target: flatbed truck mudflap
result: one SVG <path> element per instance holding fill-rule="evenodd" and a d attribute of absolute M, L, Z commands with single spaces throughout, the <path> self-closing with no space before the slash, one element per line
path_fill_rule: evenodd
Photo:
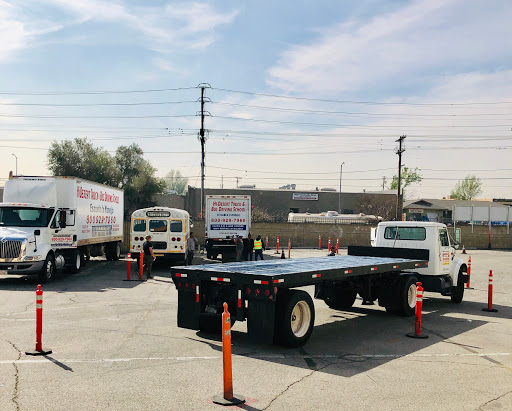
<path fill-rule="evenodd" d="M 301 325 L 294 331 L 291 323 L 291 338 L 277 338 L 282 332 L 283 312 L 289 311 L 292 319 L 303 314 L 303 321 L 314 322 L 314 310 L 311 299 L 306 292 L 291 289 L 311 285 L 330 289 L 341 284 L 349 284 L 363 277 L 396 279 L 403 271 L 427 266 L 428 254 L 425 259 L 425 250 L 404 250 L 392 249 L 393 258 L 385 256 L 391 249 L 381 250 L 371 247 L 355 247 L 348 251 L 354 254 L 361 254 L 367 249 L 373 256 L 353 255 L 338 257 L 328 257 L 231 263 L 227 264 L 211 264 L 171 268 L 172 278 L 178 291 L 178 309 L 177 318 L 179 327 L 197 330 L 212 331 L 220 331 L 221 321 L 222 303 L 227 301 L 233 321 L 248 320 L 248 333 L 251 340 L 266 343 L 278 342 L 290 346 L 303 345 L 313 330 L 303 330 Z M 296 307 L 287 307 L 296 300 Z M 408 258 L 399 258 L 399 254 L 405 254 Z"/>

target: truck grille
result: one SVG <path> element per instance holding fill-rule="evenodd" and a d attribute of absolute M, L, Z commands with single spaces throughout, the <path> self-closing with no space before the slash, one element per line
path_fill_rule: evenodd
<path fill-rule="evenodd" d="M 14 240 L 0 240 L 0 258 L 19 258 L 21 254 L 22 241 Z"/>

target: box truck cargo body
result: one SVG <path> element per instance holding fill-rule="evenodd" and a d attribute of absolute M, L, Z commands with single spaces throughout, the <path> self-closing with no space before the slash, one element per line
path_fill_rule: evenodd
<path fill-rule="evenodd" d="M 57 269 L 67 266 L 74 272 L 78 272 L 90 257 L 105 254 L 108 260 L 118 260 L 120 253 L 120 244 L 123 238 L 123 220 L 124 194 L 122 190 L 74 177 L 14 177 L 6 182 L 4 190 L 4 202 L 0 204 L 0 274 L 38 274 L 43 282 L 52 279 Z"/>
<path fill-rule="evenodd" d="M 222 254 L 224 260 L 227 254 L 234 255 L 236 245 L 233 239 L 240 236 L 246 239 L 250 232 L 251 222 L 251 197 L 244 195 L 206 195 L 205 233 L 207 258 L 212 259 L 216 259 L 218 254 Z"/>

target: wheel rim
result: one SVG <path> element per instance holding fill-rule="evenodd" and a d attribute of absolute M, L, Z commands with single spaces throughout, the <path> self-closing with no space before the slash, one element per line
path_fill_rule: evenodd
<path fill-rule="evenodd" d="M 416 304 L 417 287 L 415 283 L 411 284 L 408 290 L 408 305 L 412 308 L 414 308 Z"/>
<path fill-rule="evenodd" d="M 81 263 L 81 258 L 80 254 L 77 254 L 76 257 L 75 263 L 75 267 L 78 271 L 80 269 Z"/>
<path fill-rule="evenodd" d="M 48 260 L 46 264 L 46 278 L 49 279 L 53 276 L 53 265 L 52 260 Z"/>
<path fill-rule="evenodd" d="M 307 333 L 311 319 L 311 310 L 308 304 L 304 301 L 299 301 L 294 307 L 291 314 L 291 329 L 294 335 L 299 338 L 304 336 Z"/>
<path fill-rule="evenodd" d="M 119 258 L 121 253 L 121 248 L 119 244 L 117 244 L 116 249 L 116 257 Z"/>

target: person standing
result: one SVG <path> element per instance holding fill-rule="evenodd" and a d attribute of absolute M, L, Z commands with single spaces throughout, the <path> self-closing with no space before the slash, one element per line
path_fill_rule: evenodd
<path fill-rule="evenodd" d="M 190 232 L 190 235 L 186 242 L 187 260 L 187 265 L 192 265 L 195 249 L 195 247 L 198 241 L 195 237 L 193 232 Z"/>
<path fill-rule="evenodd" d="M 258 259 L 258 255 L 263 261 L 263 254 L 262 252 L 264 248 L 263 242 L 260 235 L 258 235 L 256 239 L 255 241 L 254 239 L 254 260 L 257 261 Z"/>
<path fill-rule="evenodd" d="M 247 238 L 243 239 L 243 252 L 244 260 L 247 261 L 252 261 L 253 257 L 254 241 L 251 237 L 251 233 L 250 235 L 249 233 Z"/>
<path fill-rule="evenodd" d="M 156 258 L 153 251 L 153 245 L 151 241 L 152 237 L 148 234 L 145 238 L 146 241 L 143 244 L 143 266 L 146 273 L 146 279 L 150 279 L 153 278 L 152 273 L 152 266 L 153 262 Z"/>
<path fill-rule="evenodd" d="M 236 261 L 242 261 L 243 257 L 243 253 L 244 247 L 243 240 L 242 236 L 238 236 L 238 237 L 236 240 Z"/>

